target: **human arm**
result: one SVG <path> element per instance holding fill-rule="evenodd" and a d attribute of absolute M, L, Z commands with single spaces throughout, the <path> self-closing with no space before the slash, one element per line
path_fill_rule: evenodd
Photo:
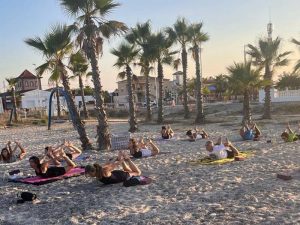
<path fill-rule="evenodd" d="M 21 151 L 19 155 L 19 159 L 21 160 L 25 157 L 26 153 L 25 147 L 24 149 L 21 144 L 19 142 L 15 141 L 16 146 L 15 149 L 18 148 L 20 148 L 20 152 Z"/>
<path fill-rule="evenodd" d="M 222 143 L 222 137 L 219 137 L 216 143 L 216 145 L 221 145 Z"/>

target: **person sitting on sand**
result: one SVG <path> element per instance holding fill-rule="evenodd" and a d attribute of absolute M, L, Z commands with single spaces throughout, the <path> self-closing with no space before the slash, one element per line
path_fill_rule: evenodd
<path fill-rule="evenodd" d="M 186 133 L 187 137 L 188 135 L 188 140 L 191 141 L 196 141 L 198 139 L 204 139 L 208 138 L 208 136 L 207 132 L 203 129 L 199 130 L 196 128 L 193 130 L 188 130 Z"/>
<path fill-rule="evenodd" d="M 159 149 L 152 141 L 153 140 L 147 140 L 149 141 L 145 144 L 142 138 L 140 143 L 137 143 L 136 139 L 132 138 L 129 140 L 129 144 L 128 147 L 130 151 L 130 154 L 135 158 L 140 158 L 145 157 L 154 156 L 158 154 L 160 150 Z"/>
<path fill-rule="evenodd" d="M 287 124 L 287 126 L 285 130 L 281 135 L 281 138 L 286 142 L 293 142 L 299 140 L 300 136 L 300 135 L 298 135 L 291 129 L 289 124 Z"/>
<path fill-rule="evenodd" d="M 46 178 L 54 177 L 63 175 L 72 169 L 76 167 L 76 164 L 67 156 L 63 150 L 62 149 L 60 157 L 64 159 L 66 161 L 67 165 L 67 166 L 64 167 L 60 166 L 54 166 L 50 167 L 49 164 L 49 162 L 45 162 L 41 163 L 38 157 L 34 156 L 30 157 L 29 160 L 30 165 L 35 171 L 36 175 L 41 177 Z"/>
<path fill-rule="evenodd" d="M 91 177 L 95 177 L 100 181 L 105 184 L 112 184 L 124 182 L 133 176 L 140 176 L 141 172 L 139 168 L 132 162 L 129 156 L 122 151 L 120 151 L 117 160 L 114 162 L 109 162 L 105 164 L 102 166 L 98 164 L 88 165 L 85 168 L 85 173 L 86 175 Z M 114 170 L 120 165 L 121 165 L 123 169 L 124 170 Z"/>
<path fill-rule="evenodd" d="M 170 139 L 174 136 L 174 132 L 171 128 L 170 125 L 166 125 L 168 126 L 162 126 L 161 133 L 163 139 Z"/>
<path fill-rule="evenodd" d="M 0 159 L 0 161 L 2 161 L 5 163 L 10 163 L 15 162 L 24 158 L 26 154 L 26 150 L 23 148 L 19 142 L 15 141 L 15 146 L 12 150 L 11 141 L 7 141 L 9 142 L 5 145 L 7 146 L 1 150 Z M 19 153 L 16 153 L 16 151 L 19 147 L 20 151 Z"/>
<path fill-rule="evenodd" d="M 226 140 L 224 144 L 222 142 L 222 137 L 220 137 L 215 145 L 212 140 L 207 141 L 205 145 L 206 149 L 209 153 L 209 158 L 217 159 L 234 158 L 234 157 L 239 155 L 239 152 L 237 148 L 226 138 Z"/>
<path fill-rule="evenodd" d="M 257 126 L 256 123 L 253 123 L 252 125 L 248 123 L 249 124 L 244 124 L 242 128 L 240 129 L 240 133 L 241 137 L 245 140 L 251 140 L 258 141 L 260 137 L 261 133 L 261 132 Z"/>
<path fill-rule="evenodd" d="M 65 151 L 66 155 L 72 160 L 78 157 L 82 152 L 80 149 L 75 146 L 69 141 L 64 141 L 64 143 L 58 146 L 54 146 L 56 147 L 49 146 L 45 147 L 45 155 L 41 161 L 42 164 L 44 161 L 48 161 L 50 164 L 57 165 L 59 166 L 63 160 L 63 159 L 61 156 L 62 151 Z M 68 150 L 67 152 L 64 150 Z"/>

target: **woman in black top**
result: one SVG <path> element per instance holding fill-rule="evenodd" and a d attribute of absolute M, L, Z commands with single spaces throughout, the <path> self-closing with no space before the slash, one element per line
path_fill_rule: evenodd
<path fill-rule="evenodd" d="M 61 155 L 62 158 L 66 161 L 67 165 L 66 167 L 49 167 L 49 162 L 45 162 L 41 163 L 40 162 L 39 158 L 35 156 L 30 157 L 29 161 L 30 165 L 35 171 L 36 175 L 41 177 L 46 178 L 54 177 L 63 175 L 69 171 L 77 165 L 67 156 L 66 156 L 65 152 L 62 152 Z"/>
<path fill-rule="evenodd" d="M 140 176 L 141 172 L 137 166 L 132 162 L 129 156 L 121 151 L 120 150 L 117 160 L 114 162 L 109 162 L 102 166 L 98 164 L 91 165 L 87 165 L 85 168 L 85 174 L 91 177 L 95 177 L 100 181 L 105 184 L 112 184 L 119 183 L 123 182 L 127 180 L 132 176 Z M 115 170 L 115 168 L 120 165 L 122 165 L 123 169 L 124 170 Z"/>

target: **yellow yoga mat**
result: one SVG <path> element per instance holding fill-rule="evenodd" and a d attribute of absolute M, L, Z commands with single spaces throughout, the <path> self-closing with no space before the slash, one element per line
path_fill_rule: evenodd
<path fill-rule="evenodd" d="M 228 163 L 235 161 L 235 159 L 233 158 L 220 159 L 218 160 L 206 158 L 201 158 L 203 159 L 193 160 L 189 162 L 189 163 L 193 165 L 220 165 Z M 252 153 L 254 152 L 248 151 L 246 152 L 240 152 L 239 156 L 241 156 L 245 158 L 247 158 L 255 154 Z"/>

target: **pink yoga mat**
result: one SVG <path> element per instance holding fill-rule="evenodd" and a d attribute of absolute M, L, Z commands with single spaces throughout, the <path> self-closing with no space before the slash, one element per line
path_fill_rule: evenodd
<path fill-rule="evenodd" d="M 85 171 L 85 169 L 83 168 L 77 167 L 79 168 L 74 168 L 70 170 L 70 171 L 65 174 L 61 176 L 48 178 L 44 178 L 37 176 L 26 178 L 20 179 L 15 182 L 18 182 L 29 184 L 32 184 L 39 185 L 48 183 L 59 180 L 64 179 L 66 179 L 72 177 L 83 175 Z"/>

